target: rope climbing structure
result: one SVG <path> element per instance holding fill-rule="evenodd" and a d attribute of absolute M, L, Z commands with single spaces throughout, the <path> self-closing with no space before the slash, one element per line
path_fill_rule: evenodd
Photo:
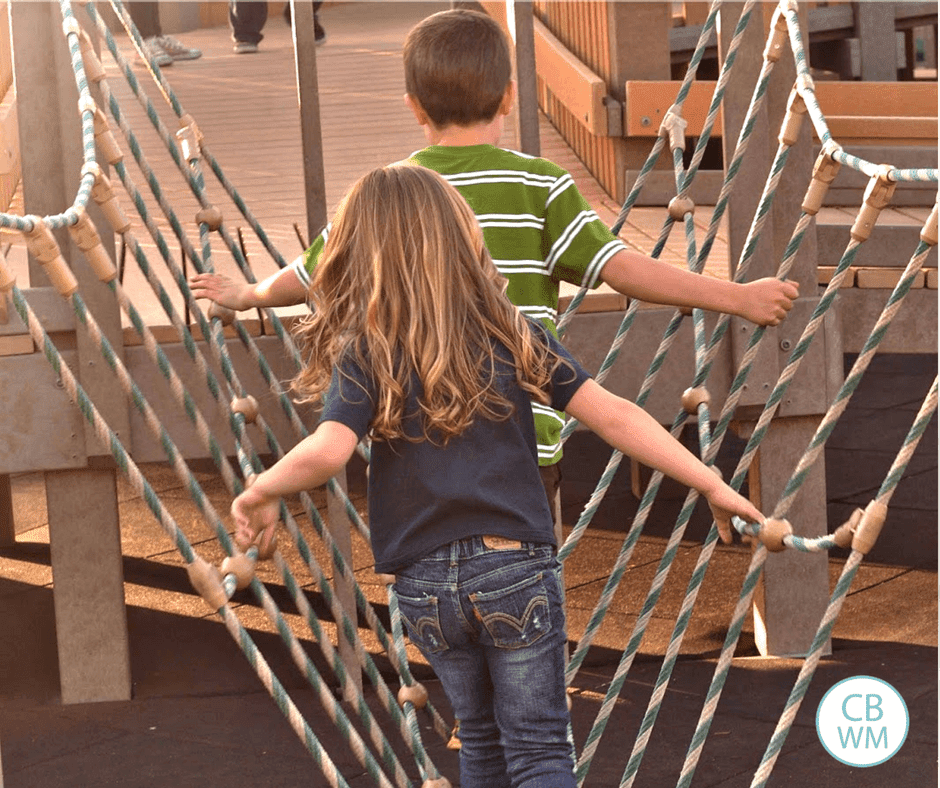
<path fill-rule="evenodd" d="M 33 259 L 74 315 L 74 325 L 100 360 L 96 375 L 109 375 L 150 432 L 225 556 L 218 566 L 199 554 L 131 456 L 125 437 L 86 389 L 87 372 L 75 373 L 26 289 L 0 258 L 0 294 L 53 371 L 98 443 L 153 515 L 184 563 L 193 586 L 221 621 L 331 787 L 350 784 L 320 739 L 338 736 L 373 783 L 383 786 L 447 786 L 451 780 L 433 761 L 426 737 L 448 742 L 452 728 L 412 673 L 394 593 L 386 576 L 390 628 L 356 578 L 353 566 L 310 494 L 301 495 L 302 518 L 281 504 L 286 538 L 264 555 L 236 551 L 226 526 L 151 401 L 155 394 L 138 383 L 98 320 L 62 251 L 67 239 L 73 243 L 138 335 L 171 401 L 214 466 L 230 496 L 242 491 L 270 458 L 280 458 L 288 447 L 272 420 L 286 424 L 294 442 L 309 434 L 310 415 L 299 412 L 283 387 L 281 374 L 242 321 L 223 308 L 204 311 L 188 288 L 185 265 L 202 272 L 214 271 L 220 246 L 250 282 L 255 277 L 224 213 L 208 196 L 205 167 L 278 267 L 286 262 L 221 167 L 193 116 L 186 111 L 156 63 L 146 66 L 156 91 L 178 120 L 178 130 L 168 129 L 95 3 L 87 2 L 80 13 L 66 0 L 60 0 L 61 27 L 78 94 L 82 158 L 80 182 L 71 205 L 47 216 L 0 214 L 0 226 L 22 233 Z M 904 169 L 872 164 L 844 150 L 829 132 L 806 60 L 797 3 L 784 1 L 777 7 L 749 106 L 704 237 L 698 237 L 690 191 L 735 68 L 740 41 L 754 21 L 755 0 L 748 0 L 726 51 L 702 132 L 688 158 L 682 110 L 722 4 L 713 2 L 677 98 L 612 229 L 619 233 L 652 170 L 668 148 L 677 194 L 670 202 L 651 256 L 659 257 L 676 224 L 682 224 L 688 268 L 700 273 L 710 255 L 778 63 L 792 56 L 796 76 L 779 130 L 777 150 L 733 275 L 745 282 L 791 154 L 809 120 L 823 149 L 808 178 L 800 213 L 774 275 L 786 279 L 830 187 L 843 167 L 863 173 L 870 179 L 846 248 L 759 412 L 729 483 L 740 490 L 762 442 L 837 297 L 842 281 L 898 187 L 912 181 L 937 182 L 937 169 Z M 938 239 L 936 204 L 870 336 L 801 456 L 793 458 L 793 470 L 779 501 L 763 501 L 771 516 L 759 526 L 736 523 L 739 533 L 756 544 L 676 786 L 691 786 L 763 568 L 770 553 L 846 550 L 850 553 L 766 751 L 754 761 L 753 787 L 767 784 L 859 566 L 890 519 L 889 503 L 937 406 L 935 380 L 876 497 L 830 535 L 799 536 L 786 516 Z M 703 462 L 713 467 L 732 423 L 767 331 L 753 330 L 722 402 L 713 401 L 708 385 L 732 320 L 723 316 L 710 326 L 701 310 L 675 310 L 635 400 L 647 407 L 664 363 L 686 323 L 691 322 L 695 364 L 669 429 L 678 437 L 689 422 L 695 426 Z M 686 535 L 699 495 L 694 490 L 686 496 L 592 724 L 577 746 L 577 779 L 585 785 L 600 747 L 614 747 L 609 724 Z M 619 784 L 633 785 L 646 753 L 719 537 L 713 524 L 700 548 L 653 688 Z M 578 632 L 565 677 L 572 692 L 624 578 L 661 487 L 662 475 L 653 472 L 583 632 Z M 231 598 L 238 590 L 250 591 L 325 712 L 312 723 L 304 718 L 237 614 Z M 168 199 L 111 80 L 123 79 L 199 204 L 196 241 Z M 176 336 L 169 342 L 157 338 L 125 287 L 101 234 L 117 235 L 164 310 Z M 332 675 L 324 678 L 255 568 L 259 561 L 270 561 Z M 558 555 L 563 562 L 575 554 L 622 461 L 615 451 Z M 318 618 L 294 569 L 303 565 L 354 657 L 346 660 Z M 616 363 L 640 308 L 631 302 L 595 375 L 602 382 Z M 299 370 L 300 356 L 278 314 L 267 309 L 263 320 L 275 333 L 279 363 Z M 368 526 L 339 483 L 328 486 L 356 534 L 368 541 Z M 244 351 L 267 391 L 251 390 L 233 359 L 233 345 Z M 120 0 L 111 0 L 112 10 L 145 61 L 144 44 Z M 353 590 L 353 608 L 340 601 L 331 579 L 339 578 Z M 558 324 L 563 334 L 574 326 L 582 291 Z M 150 206 L 153 200 L 173 233 L 168 240 Z M 184 371 L 170 358 L 169 344 L 183 348 Z M 145 248 L 153 242 L 159 255 L 159 273 Z M 220 419 L 230 433 L 223 439 L 209 423 Z M 330 688 L 335 682 L 350 702 L 341 705 Z M 128 151 L 145 183 L 140 183 L 124 158 Z M 184 266 L 171 253 L 173 242 L 181 248 Z M 99 52 L 108 54 L 114 67 L 104 68 Z M 571 421 L 562 434 L 566 440 L 577 426 Z M 132 206 L 135 218 L 129 220 L 121 203 Z M 209 394 L 190 391 L 193 379 Z M 379 669 L 378 650 L 391 669 Z M 167 292 L 167 274 L 178 292 Z"/>

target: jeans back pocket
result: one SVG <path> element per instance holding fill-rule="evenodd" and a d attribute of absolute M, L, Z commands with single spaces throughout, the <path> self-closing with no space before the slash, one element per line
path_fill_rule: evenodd
<path fill-rule="evenodd" d="M 552 629 L 548 595 L 542 571 L 508 587 L 491 591 L 480 591 L 470 594 L 469 598 L 478 616 L 497 647 L 508 649 L 519 649 L 533 644 Z"/>
<path fill-rule="evenodd" d="M 419 598 L 402 595 L 396 591 L 399 609 L 406 626 L 409 638 L 423 653 L 438 653 L 447 649 L 448 645 L 443 635 L 439 616 L 438 601 L 437 597 L 428 595 Z"/>

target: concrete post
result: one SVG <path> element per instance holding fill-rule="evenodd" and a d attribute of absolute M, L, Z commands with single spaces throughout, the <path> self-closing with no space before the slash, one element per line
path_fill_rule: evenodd
<path fill-rule="evenodd" d="M 131 689 L 115 474 L 110 458 L 85 424 L 85 456 L 94 460 L 95 469 L 49 473 L 46 480 L 63 703 L 130 699 Z M 58 214 L 67 208 L 75 198 L 83 159 L 77 90 L 58 6 L 51 3 L 12 3 L 10 7 L 25 211 L 37 215 Z M 100 354 L 83 332 L 75 334 L 78 378 L 111 426 L 126 441 L 130 436 L 127 408 L 122 395 L 100 360 Z M 69 262 L 80 284 L 80 292 L 119 355 L 122 351 L 120 316 L 111 292 L 99 282 L 64 230 L 57 233 L 63 257 Z M 40 266 L 30 258 L 30 283 L 35 286 L 48 284 Z M 113 249 L 113 235 L 97 222 L 105 247 Z M 98 219 L 96 210 L 88 210 L 93 219 Z"/>
<path fill-rule="evenodd" d="M 6 474 L 0 474 L 0 549 L 15 546 L 15 526 L 13 515 L 11 481 L 11 477 Z"/>
<path fill-rule="evenodd" d="M 897 38 L 895 30 L 895 4 L 890 2 L 859 2 L 853 4 L 855 12 L 856 30 L 861 52 L 861 81 L 897 81 Z"/>
<path fill-rule="evenodd" d="M 827 556 L 781 554 L 769 555 L 755 600 L 755 630 L 759 649 L 763 655 L 798 655 L 807 653 L 828 600 Z M 789 46 L 775 69 L 728 207 L 729 251 L 733 274 L 740 256 L 777 147 L 777 136 L 796 73 Z M 829 369 L 802 369 L 795 386 L 812 387 L 817 397 L 790 397 L 805 404 L 792 415 L 782 406 L 760 448 L 759 457 L 749 477 L 750 496 L 766 515 L 773 509 L 793 468 L 811 438 L 825 406 Z M 805 119 L 799 140 L 790 150 L 787 165 L 750 269 L 748 279 L 774 275 L 800 212 L 800 203 L 812 168 L 809 120 Z M 749 411 L 757 415 L 788 359 L 782 332 L 788 337 L 797 328 L 787 321 L 780 329 L 767 331 L 742 400 L 740 428 L 747 436 L 754 425 L 746 419 Z M 800 535 L 815 536 L 827 533 L 824 459 L 820 457 L 787 517 Z M 751 97 L 753 80 L 732 79 L 723 102 L 725 163 L 730 162 Z M 802 295 L 793 314 L 807 316 L 816 297 L 816 254 L 815 229 L 809 228 L 789 278 L 799 281 Z M 736 75 L 758 73 L 764 47 L 767 25 L 753 18 L 738 53 Z M 723 58 L 743 6 L 737 3 L 722 5 L 719 21 L 719 54 Z M 753 326 L 736 320 L 731 334 L 734 361 L 741 359 Z M 765 23 L 774 8 L 767 5 Z M 826 337 L 819 335 L 815 341 L 822 344 Z"/>
<path fill-rule="evenodd" d="M 311 242 L 327 223 L 327 211 L 316 63 L 313 8 L 312 3 L 291 0 L 292 23 L 301 121 L 302 144 L 305 182 L 308 238 Z M 335 494 L 328 490 L 328 529 L 347 564 L 352 568 L 351 524 L 343 506 Z M 351 682 L 361 690 L 362 678 L 354 647 L 342 633 L 339 622 L 337 622 L 338 651 Z M 337 599 L 352 621 L 358 620 L 353 586 L 336 571 L 334 577 L 334 587 Z M 347 490 L 346 473 L 344 469 L 335 479 L 343 490 Z M 345 692 L 345 700 L 355 701 L 356 693 L 351 683 Z"/>
<path fill-rule="evenodd" d="M 533 15 L 532 2 L 507 0 L 507 17 L 515 46 L 515 65 L 518 95 L 517 106 L 517 126 L 519 150 L 529 155 L 540 156 L 539 116 L 536 75 Z"/>

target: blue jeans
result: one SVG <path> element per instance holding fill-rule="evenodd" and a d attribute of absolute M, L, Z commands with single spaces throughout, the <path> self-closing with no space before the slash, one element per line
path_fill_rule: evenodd
<path fill-rule="evenodd" d="M 440 679 L 460 725 L 460 766 L 461 788 L 575 788 L 573 749 L 568 737 L 569 721 L 564 678 L 566 633 L 557 562 L 551 546 L 524 542 L 515 549 L 486 547 L 483 537 L 472 537 L 448 544 L 397 573 L 394 590 L 411 641 L 420 649 Z"/>

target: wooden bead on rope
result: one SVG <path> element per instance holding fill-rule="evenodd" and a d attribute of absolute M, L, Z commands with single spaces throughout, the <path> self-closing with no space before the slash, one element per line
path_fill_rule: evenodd
<path fill-rule="evenodd" d="M 402 685 L 398 691 L 397 700 L 400 706 L 404 708 L 405 704 L 409 702 L 416 708 L 423 709 L 427 703 L 428 695 L 426 688 L 420 682 L 413 685 Z"/>
<path fill-rule="evenodd" d="M 670 217 L 676 221 L 683 221 L 686 215 L 693 215 L 695 211 L 695 203 L 691 198 L 687 197 L 674 196 L 670 201 L 667 209 Z"/>
<path fill-rule="evenodd" d="M 221 564 L 221 572 L 223 576 L 229 574 L 235 575 L 236 580 L 236 588 L 239 590 L 246 588 L 251 582 L 255 574 L 256 561 L 244 553 L 236 553 L 235 555 L 229 556 L 224 559 Z"/>
<path fill-rule="evenodd" d="M 86 77 L 89 82 L 94 83 L 99 83 L 105 78 L 106 73 L 96 52 L 94 46 L 90 37 L 86 31 L 81 30 L 78 34 L 82 59 Z"/>
<path fill-rule="evenodd" d="M 929 245 L 936 246 L 938 242 L 938 204 L 935 203 L 929 216 L 920 234 L 920 240 Z"/>
<path fill-rule="evenodd" d="M 445 777 L 441 776 L 433 779 L 428 779 L 423 782 L 421 788 L 452 788 L 452 783 Z"/>
<path fill-rule="evenodd" d="M 112 189 L 110 181 L 97 163 L 88 163 L 82 167 L 82 176 L 89 172 L 95 175 L 95 183 L 92 189 L 92 197 L 99 206 L 115 233 L 122 234 L 130 230 L 131 224 L 124 213 Z"/>
<path fill-rule="evenodd" d="M 232 399 L 230 407 L 232 412 L 243 415 L 246 422 L 251 424 L 255 423 L 259 412 L 259 406 L 257 401 L 253 396 L 249 395 L 244 397 L 237 397 Z"/>
<path fill-rule="evenodd" d="M 207 314 L 210 319 L 218 318 L 224 326 L 232 325 L 236 317 L 236 312 L 230 308 L 222 306 L 215 302 L 212 302 L 207 310 Z"/>
<path fill-rule="evenodd" d="M 40 217 L 30 216 L 33 226 L 32 230 L 24 233 L 29 251 L 34 256 L 53 286 L 64 298 L 68 298 L 78 290 L 78 283 L 74 275 L 62 256 L 57 242 L 51 231 Z"/>
<path fill-rule="evenodd" d="M 123 153 L 116 141 L 106 117 L 100 108 L 96 108 L 94 112 L 94 132 L 96 144 L 103 157 L 109 164 L 114 165 L 124 160 Z"/>
<path fill-rule="evenodd" d="M 798 140 L 803 121 L 808 112 L 805 102 L 795 86 L 791 91 L 784 120 L 782 124 L 778 139 L 781 145 L 792 146 L 796 144 Z"/>
<path fill-rule="evenodd" d="M 850 230 L 851 238 L 859 243 L 868 239 L 882 210 L 888 206 L 896 189 L 896 183 L 890 180 L 887 175 L 890 165 L 880 165 L 878 172 L 869 180 L 859 212 Z"/>
<path fill-rule="evenodd" d="M 789 34 L 786 19 L 779 6 L 775 13 L 773 25 L 773 29 L 769 37 L 763 53 L 763 57 L 765 61 L 774 63 L 778 62 L 784 51 L 790 48 L 787 46 Z"/>
<path fill-rule="evenodd" d="M 833 535 L 836 545 L 841 548 L 848 549 L 852 546 L 854 535 L 865 511 L 860 508 L 856 508 L 850 516 L 849 519 L 837 528 Z"/>
<path fill-rule="evenodd" d="M 816 215 L 821 208 L 830 186 L 840 170 L 842 165 L 832 157 L 832 150 L 823 149 L 820 153 L 814 165 L 812 178 L 808 187 L 801 207 L 804 212 L 810 215 Z"/>
<path fill-rule="evenodd" d="M 865 509 L 860 518 L 852 540 L 852 549 L 866 555 L 874 546 L 885 522 L 887 515 L 887 505 L 877 500 L 871 501 Z"/>
<path fill-rule="evenodd" d="M 223 218 L 221 211 L 217 207 L 210 205 L 199 210 L 195 216 L 195 220 L 197 224 L 205 223 L 210 231 L 216 231 L 222 226 Z"/>
<path fill-rule="evenodd" d="M 710 405 L 710 395 L 708 391 L 704 386 L 687 388 L 683 393 L 681 399 L 681 403 L 686 412 L 692 415 L 697 414 L 699 406 L 703 404 Z"/>
<path fill-rule="evenodd" d="M 792 526 L 787 520 L 780 518 L 767 518 L 761 525 L 758 536 L 761 541 L 769 552 L 781 552 L 785 550 L 784 537 L 792 534 Z"/>
<path fill-rule="evenodd" d="M 85 211 L 84 207 L 75 209 L 78 215 L 78 221 L 68 228 L 73 241 L 83 253 L 96 276 L 102 282 L 107 283 L 111 281 L 118 275 L 110 256 L 104 248 L 99 235 L 91 219 Z"/>
<path fill-rule="evenodd" d="M 213 611 L 217 611 L 228 603 L 228 599 L 222 581 L 222 575 L 218 568 L 208 563 L 202 558 L 197 556 L 195 560 L 186 567 L 190 581 L 194 588 Z"/>

